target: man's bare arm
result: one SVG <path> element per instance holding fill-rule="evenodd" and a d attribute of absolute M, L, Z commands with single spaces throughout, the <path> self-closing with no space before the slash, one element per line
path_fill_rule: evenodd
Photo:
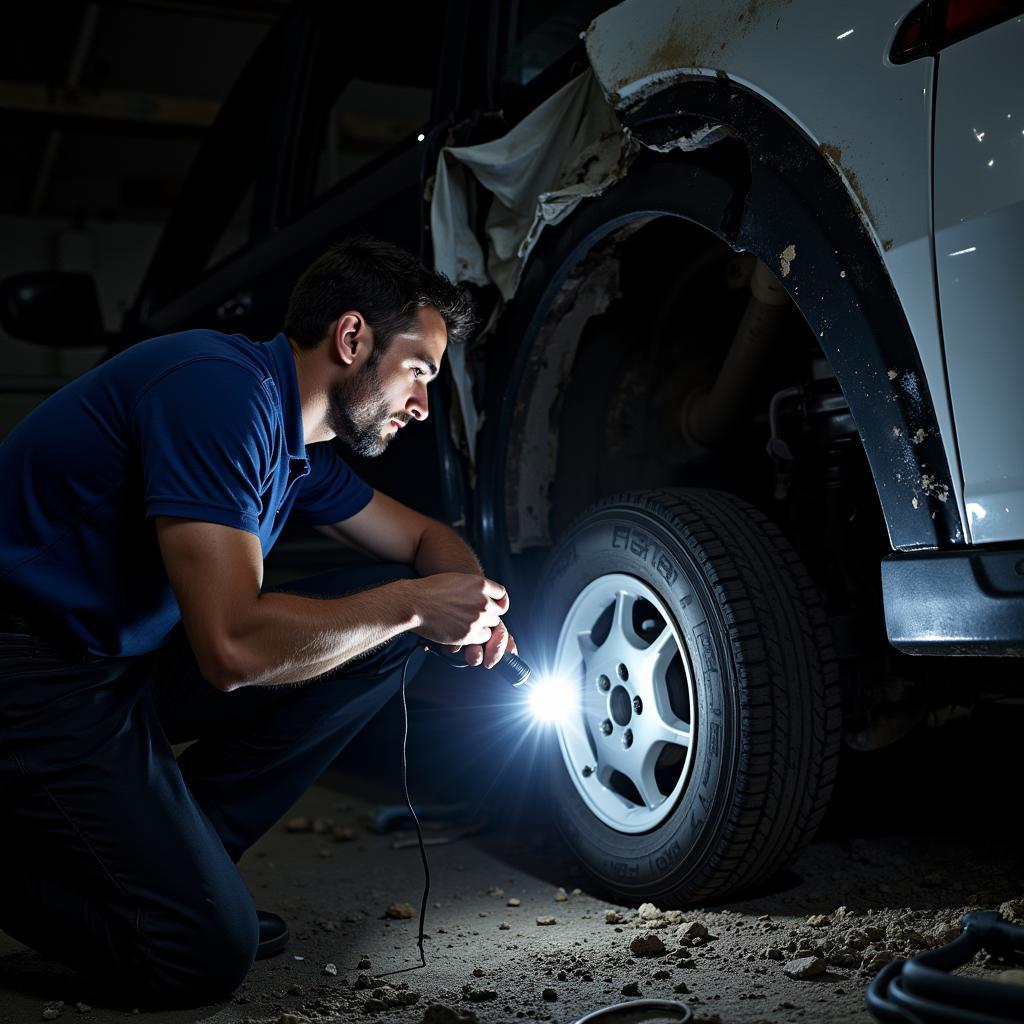
<path fill-rule="evenodd" d="M 418 512 L 376 490 L 370 503 L 353 517 L 335 524 L 318 528 L 325 534 L 364 553 L 384 560 L 413 565 L 422 578 L 442 573 L 458 572 L 479 576 L 483 571 L 476 555 L 466 542 L 450 527 Z M 474 644 L 466 647 L 465 657 L 468 664 L 490 668 L 499 661 L 507 649 L 519 653 L 515 643 L 503 623 L 495 627 L 485 645 Z"/>
<path fill-rule="evenodd" d="M 182 611 L 185 629 L 203 675 L 217 688 L 229 691 L 240 686 L 296 683 L 321 675 L 410 629 L 449 644 L 464 633 L 475 642 L 484 642 L 508 604 L 503 588 L 478 576 L 447 574 L 429 580 L 400 580 L 345 597 L 324 599 L 272 592 L 262 593 L 262 551 L 258 537 L 245 531 L 209 523 L 158 516 L 156 526 L 162 556 Z"/>
<path fill-rule="evenodd" d="M 375 491 L 369 504 L 353 517 L 335 524 L 318 527 L 319 531 L 333 539 L 379 559 L 414 566 L 421 577 L 444 572 L 460 572 L 478 575 L 483 571 L 474 552 L 456 532 L 444 524 L 413 509 L 379 491 Z"/>

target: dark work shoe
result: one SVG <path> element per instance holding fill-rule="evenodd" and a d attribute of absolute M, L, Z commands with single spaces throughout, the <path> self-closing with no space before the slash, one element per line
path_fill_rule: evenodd
<path fill-rule="evenodd" d="M 288 927 L 284 919 L 275 913 L 263 911 L 257 911 L 259 930 L 259 942 L 256 956 L 257 960 L 267 958 L 283 951 L 286 946 L 289 935 Z"/>

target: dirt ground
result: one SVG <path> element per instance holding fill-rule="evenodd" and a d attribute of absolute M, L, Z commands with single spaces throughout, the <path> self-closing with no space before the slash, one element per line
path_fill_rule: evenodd
<path fill-rule="evenodd" d="M 485 828 L 451 842 L 428 847 L 431 882 L 426 921 L 426 968 L 418 968 L 417 918 L 390 917 L 401 903 L 419 909 L 423 877 L 416 845 L 392 847 L 412 833 L 375 833 L 366 824 L 375 807 L 400 800 L 393 780 L 373 771 L 374 756 L 400 733 L 393 708 L 347 755 L 342 772 L 329 775 L 244 857 L 240 867 L 259 907 L 283 914 L 293 935 L 285 953 L 258 963 L 232 1000 L 187 1011 L 140 1013 L 138 1017 L 170 1024 L 265 1024 L 367 1020 L 438 1024 L 449 1022 L 575 1021 L 595 1008 L 641 996 L 680 1000 L 703 1022 L 868 1021 L 864 989 L 883 962 L 947 941 L 968 909 L 998 909 L 1024 923 L 1024 856 L 1019 842 L 1020 790 L 1016 749 L 1020 718 L 1001 713 L 921 732 L 884 752 L 846 757 L 836 797 L 822 834 L 771 889 L 725 905 L 675 911 L 619 906 L 597 896 L 550 826 L 541 800 L 516 799 L 514 811 L 497 797 L 493 780 L 481 791 L 478 771 L 470 783 L 458 744 L 442 745 L 435 718 L 449 731 L 457 717 L 421 708 L 411 735 L 427 739 L 409 765 L 414 792 L 429 778 L 431 798 L 472 797 L 469 819 Z M 0 936 L 0 1024 L 46 1019 L 123 1021 L 132 1007 L 114 1007 L 91 991 L 87 981 Z M 967 970 L 994 979 L 1010 966 L 981 955 Z M 433 824 L 426 834 L 435 839 L 455 835 L 452 825 Z"/>

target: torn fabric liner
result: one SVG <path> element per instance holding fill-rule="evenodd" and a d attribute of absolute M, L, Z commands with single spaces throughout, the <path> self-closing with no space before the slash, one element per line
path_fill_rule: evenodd
<path fill-rule="evenodd" d="M 562 221 L 582 199 L 599 195 L 624 176 L 638 148 L 623 129 L 606 100 L 592 71 L 588 69 L 546 100 L 500 139 L 474 146 L 443 148 L 439 156 L 431 206 L 431 226 L 435 267 L 456 283 L 496 284 L 504 303 L 514 294 L 526 261 L 544 227 Z M 452 345 L 448 353 L 471 456 L 479 420 L 472 393 L 464 346 Z M 472 179 L 494 196 L 485 224 L 486 255 L 471 226 Z"/>
<path fill-rule="evenodd" d="M 502 311 L 515 292 L 527 260 L 545 226 L 562 222 L 583 199 L 597 197 L 625 176 L 636 155 L 644 148 L 661 153 L 704 148 L 720 138 L 719 126 L 710 124 L 685 136 L 655 145 L 634 138 L 621 124 L 592 69 L 587 69 L 542 103 L 503 137 L 480 145 L 443 148 L 439 154 L 431 204 L 431 227 L 435 267 L 456 283 L 497 286 L 501 299 L 479 337 L 493 331 Z M 475 462 L 475 438 L 481 422 L 474 401 L 465 345 L 450 346 L 449 357 L 470 456 Z M 472 229 L 474 180 L 493 196 L 485 223 L 483 244 Z"/>

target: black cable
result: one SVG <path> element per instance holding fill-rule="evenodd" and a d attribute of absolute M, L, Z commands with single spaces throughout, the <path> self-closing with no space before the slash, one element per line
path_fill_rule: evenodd
<path fill-rule="evenodd" d="M 414 647 L 407 656 L 403 665 L 400 690 L 403 714 L 402 771 L 403 789 L 407 806 L 415 825 L 424 872 L 424 888 L 419 917 L 418 945 L 422 967 L 426 966 L 424 947 L 424 930 L 425 914 L 429 892 L 430 876 L 421 826 L 412 804 L 409 792 L 408 783 L 407 748 L 409 719 L 406 698 L 406 681 L 408 666 L 412 657 L 420 648 Z"/>

